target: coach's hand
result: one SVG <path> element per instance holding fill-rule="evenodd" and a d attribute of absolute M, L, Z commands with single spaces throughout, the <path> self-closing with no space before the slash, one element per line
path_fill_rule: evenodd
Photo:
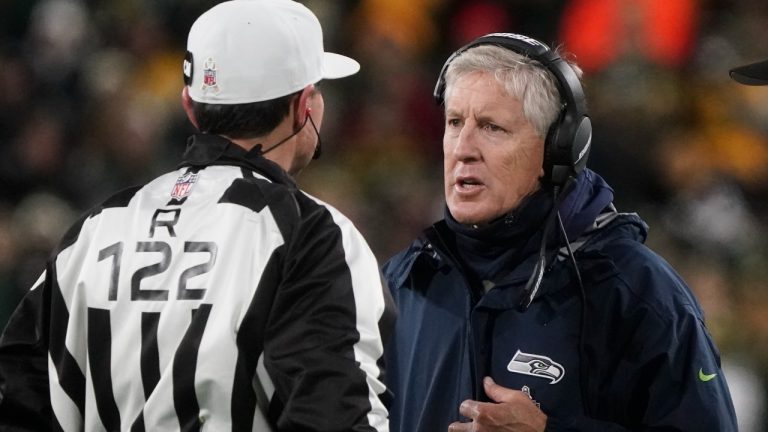
<path fill-rule="evenodd" d="M 496 403 L 487 403 L 470 400 L 465 400 L 460 406 L 460 414 L 473 420 L 468 423 L 455 422 L 449 425 L 448 432 L 544 432 L 546 425 L 547 417 L 523 391 L 508 389 L 497 384 L 489 377 L 485 377 L 484 382 L 485 393 Z"/>

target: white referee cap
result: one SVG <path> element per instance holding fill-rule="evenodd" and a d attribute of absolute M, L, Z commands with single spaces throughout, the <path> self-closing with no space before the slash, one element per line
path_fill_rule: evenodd
<path fill-rule="evenodd" d="M 358 62 L 348 57 L 324 51 L 321 25 L 315 15 L 303 5 L 292 0 L 232 0 L 218 4 L 200 16 L 190 28 L 187 45 L 187 56 L 184 62 L 184 79 L 189 88 L 189 95 L 194 101 L 212 104 L 237 104 L 264 101 L 291 94 L 323 79 L 341 78 L 356 73 L 360 67 Z"/>
<path fill-rule="evenodd" d="M 768 60 L 749 64 L 735 68 L 730 71 L 730 77 L 740 83 L 748 85 L 768 85 Z"/>

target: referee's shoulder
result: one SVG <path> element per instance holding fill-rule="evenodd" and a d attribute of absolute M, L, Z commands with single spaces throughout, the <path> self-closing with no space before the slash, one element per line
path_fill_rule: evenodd
<path fill-rule="evenodd" d="M 299 202 L 302 222 L 317 226 L 317 229 L 327 228 L 342 235 L 344 237 L 350 239 L 357 239 L 365 244 L 365 240 L 353 221 L 345 214 L 332 205 L 324 201 L 305 192 L 300 191 Z"/>
<path fill-rule="evenodd" d="M 123 207 L 127 207 L 131 200 L 145 185 L 138 185 L 125 188 L 116 192 L 101 202 L 83 213 L 70 227 L 66 232 L 59 243 L 58 247 L 54 250 L 54 254 L 57 254 L 71 245 L 75 243 L 78 239 L 85 221 L 100 214 L 104 209 Z"/>

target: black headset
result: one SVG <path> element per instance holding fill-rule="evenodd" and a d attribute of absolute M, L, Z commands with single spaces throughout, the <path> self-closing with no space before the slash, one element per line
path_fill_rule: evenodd
<path fill-rule="evenodd" d="M 445 74 L 451 62 L 468 49 L 481 45 L 496 45 L 510 50 L 539 62 L 555 75 L 561 98 L 562 108 L 558 118 L 549 129 L 545 142 L 544 160 L 543 165 L 545 181 L 552 185 L 562 187 L 570 178 L 574 178 L 585 168 L 591 144 L 592 130 L 591 121 L 587 113 L 584 93 L 579 78 L 569 64 L 545 44 L 527 36 L 511 33 L 491 33 L 475 40 L 456 51 L 450 56 L 442 68 L 433 94 L 438 104 L 444 104 L 445 82 Z"/>

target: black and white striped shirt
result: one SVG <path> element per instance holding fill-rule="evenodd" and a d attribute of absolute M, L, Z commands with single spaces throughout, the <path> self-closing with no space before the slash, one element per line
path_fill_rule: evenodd
<path fill-rule="evenodd" d="M 181 167 L 145 185 L 120 192 L 89 213 L 69 231 L 41 277 L 11 319 L 0 341 L 0 426 L 52 424 L 51 428 L 67 431 L 164 430 L 249 430 L 388 431 L 381 364 L 383 337 L 392 314 L 373 253 L 351 222 L 334 208 L 300 191 L 280 167 L 217 136 L 197 135 L 192 140 Z"/>

